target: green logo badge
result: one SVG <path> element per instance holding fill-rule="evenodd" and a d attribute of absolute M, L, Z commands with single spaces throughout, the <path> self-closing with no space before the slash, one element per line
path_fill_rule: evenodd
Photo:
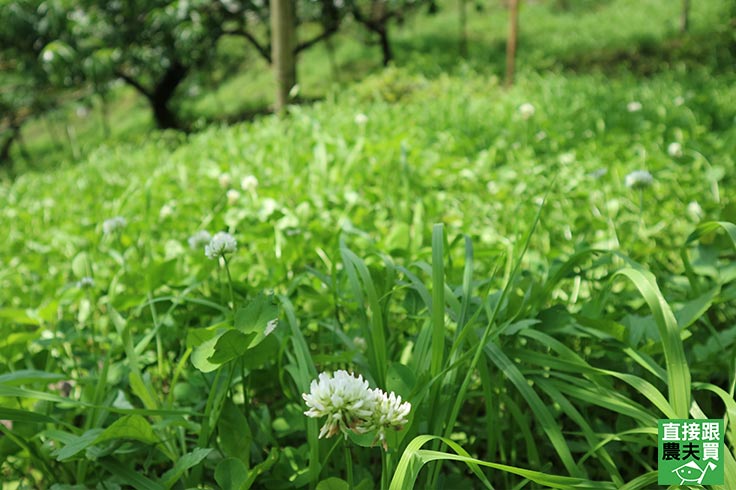
<path fill-rule="evenodd" d="M 658 424 L 658 485 L 724 485 L 723 451 L 724 446 L 723 419 L 659 419 Z"/>

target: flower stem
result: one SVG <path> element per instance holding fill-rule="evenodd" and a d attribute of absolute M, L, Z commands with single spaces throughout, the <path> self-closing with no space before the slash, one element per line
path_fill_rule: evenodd
<path fill-rule="evenodd" d="M 346 440 L 344 444 L 345 460 L 347 474 L 347 478 L 348 486 L 349 490 L 354 490 L 353 472 L 351 452 L 350 450 L 349 441 Z"/>
<path fill-rule="evenodd" d="M 223 254 L 223 258 L 227 275 L 229 292 L 230 299 L 229 304 L 230 309 L 233 310 L 234 308 L 234 298 L 232 284 L 232 280 L 231 275 L 229 269 L 229 264 L 227 259 Z"/>

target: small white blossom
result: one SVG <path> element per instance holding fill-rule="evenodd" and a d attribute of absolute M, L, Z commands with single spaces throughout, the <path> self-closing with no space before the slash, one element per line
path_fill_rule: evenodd
<path fill-rule="evenodd" d="M 681 96 L 677 96 L 673 101 L 675 106 L 680 106 L 684 104 L 685 102 L 685 98 Z"/>
<path fill-rule="evenodd" d="M 636 101 L 632 101 L 627 104 L 627 111 L 632 113 L 635 112 L 641 111 L 643 106 L 640 102 Z"/>
<path fill-rule="evenodd" d="M 366 339 L 360 336 L 356 336 L 353 340 L 353 343 L 356 348 L 361 351 L 365 351 L 367 348 L 367 343 Z"/>
<path fill-rule="evenodd" d="M 218 176 L 218 181 L 219 185 L 223 188 L 229 188 L 231 184 L 232 180 L 230 175 L 227 173 L 223 173 Z"/>
<path fill-rule="evenodd" d="M 209 243 L 205 247 L 205 253 L 206 257 L 213 260 L 223 256 L 228 253 L 234 253 L 237 248 L 237 243 L 234 237 L 230 234 L 226 232 L 219 232 L 214 235 Z"/>
<path fill-rule="evenodd" d="M 678 158 L 683 156 L 683 152 L 682 145 L 678 142 L 673 142 L 668 145 L 667 150 L 668 155 L 674 158 Z"/>
<path fill-rule="evenodd" d="M 377 430 L 376 440 L 380 441 L 383 447 L 387 450 L 385 435 L 387 429 L 401 430 L 408 420 L 412 405 L 408 402 L 402 402 L 401 397 L 392 392 L 388 395 L 380 389 L 370 389 L 368 383 L 361 376 L 357 377 L 341 369 L 332 375 L 323 372 L 311 383 L 310 392 L 302 395 L 308 408 L 304 413 L 310 417 L 328 417 L 320 432 L 319 437 L 330 437 L 341 431 L 346 439 L 350 431 L 359 434 Z"/>
<path fill-rule="evenodd" d="M 575 160 L 575 153 L 573 152 L 567 152 L 559 155 L 559 162 L 564 165 L 568 165 L 573 163 Z"/>
<path fill-rule="evenodd" d="M 170 203 L 167 203 L 162 206 L 160 210 L 159 215 L 160 219 L 164 219 L 170 216 L 174 213 L 174 205 Z"/>
<path fill-rule="evenodd" d="M 538 131 L 540 132 L 536 133 L 535 138 L 537 141 L 542 141 L 547 138 L 547 133 L 544 131 Z"/>
<path fill-rule="evenodd" d="M 240 197 L 240 192 L 234 189 L 229 189 L 226 194 L 227 200 L 229 205 L 233 205 L 237 203 Z"/>
<path fill-rule="evenodd" d="M 691 201 L 687 206 L 687 213 L 693 220 L 697 221 L 702 218 L 704 213 L 702 208 L 697 201 Z"/>
<path fill-rule="evenodd" d="M 606 175 L 608 173 L 608 169 L 606 168 L 600 168 L 590 173 L 590 176 L 595 179 L 599 179 Z"/>
<path fill-rule="evenodd" d="M 527 102 L 519 106 L 518 111 L 523 119 L 526 120 L 530 119 L 536 112 L 535 108 L 532 104 Z"/>
<path fill-rule="evenodd" d="M 243 191 L 249 192 L 253 192 L 258 186 L 259 182 L 257 178 L 253 175 L 248 175 L 243 177 L 241 181 L 241 187 Z"/>
<path fill-rule="evenodd" d="M 115 217 L 111 218 L 104 221 L 102 226 L 103 228 L 103 232 L 105 235 L 109 235 L 115 232 L 124 228 L 127 224 L 127 220 L 119 215 Z"/>
<path fill-rule="evenodd" d="M 370 430 L 377 429 L 377 437 L 386 451 L 388 449 L 385 439 L 385 430 L 391 428 L 397 430 L 401 430 L 408 421 L 408 417 L 412 405 L 408 402 L 402 402 L 401 396 L 397 396 L 393 391 L 389 395 L 377 388 L 373 391 L 375 399 L 375 408 L 372 419 L 367 427 Z"/>
<path fill-rule="evenodd" d="M 653 177 L 651 173 L 645 170 L 638 170 L 630 173 L 625 177 L 625 185 L 630 188 L 637 189 L 644 188 L 650 186 L 653 182 Z"/>
<path fill-rule="evenodd" d="M 363 379 L 362 375 L 357 377 L 344 370 L 338 370 L 332 375 L 324 372 L 320 374 L 317 380 L 313 380 L 310 386 L 310 393 L 301 395 L 309 409 L 303 413 L 310 417 L 328 417 L 320 432 L 319 437 L 331 437 L 339 431 L 343 433 L 346 439 L 349 431 L 360 433 L 366 432 L 364 429 L 365 421 L 373 416 L 376 401 L 373 393 L 369 388 L 368 382 Z"/>
<path fill-rule="evenodd" d="M 359 113 L 355 115 L 354 121 L 357 125 L 362 126 L 368 123 L 368 116 L 363 113 Z"/>
<path fill-rule="evenodd" d="M 82 278 L 76 283 L 76 287 L 82 289 L 93 288 L 95 284 L 94 278 L 87 276 Z"/>
<path fill-rule="evenodd" d="M 209 232 L 204 230 L 200 230 L 188 238 L 188 244 L 190 248 L 194 250 L 199 249 L 207 244 L 211 241 L 212 237 Z"/>

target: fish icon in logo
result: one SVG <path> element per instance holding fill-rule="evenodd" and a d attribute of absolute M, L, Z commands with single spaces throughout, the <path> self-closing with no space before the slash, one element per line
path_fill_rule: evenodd
<path fill-rule="evenodd" d="M 673 470 L 672 470 L 681 480 L 680 486 L 688 483 L 701 484 L 707 471 L 716 469 L 716 465 L 710 461 L 704 468 L 699 467 L 693 460 Z"/>

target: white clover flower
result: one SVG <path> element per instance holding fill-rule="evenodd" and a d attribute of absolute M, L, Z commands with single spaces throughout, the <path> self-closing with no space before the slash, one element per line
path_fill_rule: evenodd
<path fill-rule="evenodd" d="M 608 169 L 606 168 L 600 168 L 588 174 L 591 175 L 589 176 L 595 179 L 599 179 L 606 175 L 608 173 Z"/>
<path fill-rule="evenodd" d="M 409 402 L 402 402 L 401 396 L 396 396 L 394 392 L 388 394 L 377 388 L 373 391 L 375 399 L 375 409 L 373 415 L 367 428 L 370 430 L 377 429 L 377 438 L 381 443 L 385 450 L 388 450 L 385 438 L 386 429 L 391 428 L 397 430 L 401 430 L 408 421 L 407 417 L 412 408 Z"/>
<path fill-rule="evenodd" d="M 103 232 L 105 235 L 109 235 L 115 232 L 124 228 L 127 224 L 127 220 L 119 215 L 115 217 L 111 218 L 104 221 L 102 226 L 103 228 Z"/>
<path fill-rule="evenodd" d="M 368 116 L 363 113 L 359 113 L 355 115 L 354 121 L 357 125 L 362 126 L 368 123 Z"/>
<path fill-rule="evenodd" d="M 174 204 L 170 203 L 168 203 L 163 205 L 160 209 L 159 216 L 160 219 L 164 219 L 174 214 Z"/>
<path fill-rule="evenodd" d="M 80 280 L 76 282 L 76 287 L 80 289 L 94 288 L 95 282 L 93 278 L 88 276 L 84 276 Z"/>
<path fill-rule="evenodd" d="M 691 201 L 687 206 L 687 213 L 693 220 L 697 221 L 702 218 L 704 213 L 702 208 L 697 201 Z"/>
<path fill-rule="evenodd" d="M 677 142 L 673 142 L 668 145 L 667 150 L 668 155 L 674 158 L 678 158 L 683 156 L 683 151 L 681 143 Z"/>
<path fill-rule="evenodd" d="M 233 205 L 237 203 L 240 197 L 240 192 L 234 189 L 229 189 L 226 194 L 227 200 L 229 205 Z"/>
<path fill-rule="evenodd" d="M 248 175 L 243 177 L 241 181 L 241 189 L 247 192 L 251 192 L 255 191 L 258 186 L 259 182 L 257 178 L 253 175 Z"/>
<path fill-rule="evenodd" d="M 346 439 L 349 431 L 364 433 L 366 421 L 374 415 L 376 399 L 367 382 L 360 376 L 356 377 L 344 370 L 337 370 L 333 376 L 324 372 L 319 375 L 318 380 L 313 380 L 310 386 L 310 393 L 301 395 L 309 409 L 303 413 L 310 417 L 328 417 L 321 429 L 319 437 L 331 437 L 341 431 Z"/>
<path fill-rule="evenodd" d="M 332 375 L 323 372 L 311 383 L 310 392 L 302 395 L 309 409 L 303 413 L 310 417 L 328 417 L 320 432 L 319 437 L 330 437 L 341 431 L 346 439 L 349 431 L 360 434 L 375 430 L 377 431 L 376 440 L 380 441 L 385 450 L 387 450 L 385 435 L 387 429 L 401 430 L 407 422 L 411 406 L 409 402 L 402 402 L 401 397 L 392 392 L 388 395 L 380 389 L 370 389 L 368 382 L 343 370 L 339 370 Z"/>
<path fill-rule="evenodd" d="M 237 243 L 234 237 L 230 234 L 226 232 L 217 232 L 212 238 L 209 243 L 205 247 L 205 253 L 206 257 L 213 260 L 223 256 L 226 254 L 235 252 L 237 248 Z"/>
<path fill-rule="evenodd" d="M 643 107 L 641 103 L 637 101 L 632 101 L 627 104 L 627 111 L 632 113 L 635 112 L 641 111 Z"/>
<path fill-rule="evenodd" d="M 523 119 L 526 120 L 530 119 L 535 113 L 535 108 L 532 104 L 527 102 L 519 106 L 518 111 Z"/>
<path fill-rule="evenodd" d="M 360 336 L 356 336 L 355 338 L 354 336 L 353 342 L 354 346 L 359 350 L 364 352 L 367 348 L 367 343 L 366 339 Z"/>
<path fill-rule="evenodd" d="M 567 152 L 559 155 L 559 162 L 564 165 L 568 165 L 573 163 L 575 160 L 575 153 L 573 152 Z"/>
<path fill-rule="evenodd" d="M 227 173 L 223 173 L 218 176 L 218 181 L 219 185 L 223 188 L 229 188 L 231 184 L 232 180 L 230 175 Z"/>
<path fill-rule="evenodd" d="M 212 237 L 209 232 L 204 230 L 200 230 L 188 238 L 188 244 L 190 248 L 194 250 L 199 249 L 207 244 L 211 241 Z"/>
<path fill-rule="evenodd" d="M 654 179 L 651 173 L 645 170 L 636 170 L 626 175 L 625 180 L 625 185 L 630 188 L 639 189 L 647 187 L 652 185 Z"/>

